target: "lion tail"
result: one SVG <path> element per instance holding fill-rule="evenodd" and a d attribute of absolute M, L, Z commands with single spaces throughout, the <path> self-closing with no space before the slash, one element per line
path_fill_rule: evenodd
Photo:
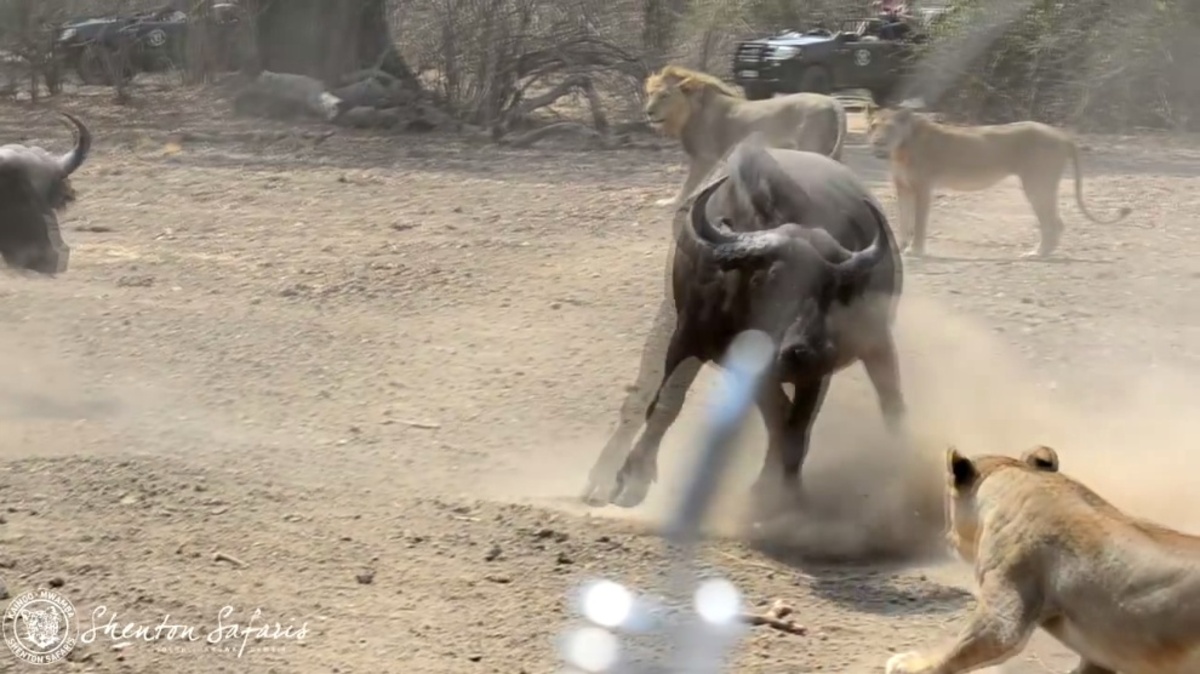
<path fill-rule="evenodd" d="M 834 110 L 836 116 L 837 132 L 836 142 L 828 156 L 837 161 L 841 162 L 845 140 L 848 133 L 848 122 L 847 113 L 844 104 L 840 99 L 832 98 Z"/>
<path fill-rule="evenodd" d="M 1070 142 L 1070 156 L 1074 169 L 1075 195 L 1077 204 L 1083 214 L 1091 221 L 1098 224 L 1112 224 L 1121 220 L 1130 214 L 1133 210 L 1128 206 L 1120 207 L 1116 216 L 1108 220 L 1102 220 L 1094 216 L 1085 205 L 1082 189 L 1082 174 L 1078 147 L 1074 142 Z"/>

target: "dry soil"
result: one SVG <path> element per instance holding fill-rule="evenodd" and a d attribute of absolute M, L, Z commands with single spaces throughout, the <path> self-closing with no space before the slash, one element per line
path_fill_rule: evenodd
<path fill-rule="evenodd" d="M 57 280 L 0 275 L 0 575 L 9 596 L 51 586 L 74 603 L 83 643 L 50 671 L 175 672 L 542 673 L 556 671 L 555 638 L 574 621 L 568 589 L 599 575 L 660 592 L 667 562 L 654 528 L 675 490 L 713 373 L 704 373 L 663 452 L 664 474 L 645 507 L 589 510 L 574 501 L 637 367 L 644 331 L 661 295 L 669 213 L 651 202 L 672 194 L 682 179 L 682 153 L 670 143 L 644 136 L 623 149 L 598 151 L 562 144 L 518 152 L 436 136 L 382 136 L 236 120 L 194 95 L 146 90 L 134 108 L 114 108 L 103 93 L 63 101 L 98 134 L 93 156 L 74 179 L 80 198 L 63 219 L 73 267 Z M 1087 138 L 1085 197 L 1100 214 L 1127 203 L 1135 213 L 1117 226 L 1086 222 L 1062 185 L 1067 234 L 1055 261 L 1017 260 L 1036 240 L 1033 216 L 1013 179 L 982 193 L 942 195 L 935 201 L 929 259 L 908 261 L 898 332 L 916 439 L 904 448 L 888 440 L 861 367 L 839 375 L 818 424 L 810 464 L 820 507 L 794 523 L 786 553 L 758 551 L 726 535 L 705 546 L 705 568 L 731 577 L 755 606 L 780 598 L 795 606 L 805 637 L 754 627 L 735 651 L 736 672 L 880 672 L 889 652 L 947 638 L 971 603 L 969 572 L 939 555 L 896 560 L 922 534 L 911 513 L 937 503 L 939 457 L 950 442 L 969 452 L 1017 453 L 1037 442 L 1058 448 L 1064 468 L 1124 507 L 1181 527 L 1200 527 L 1194 449 L 1200 309 L 1200 197 L 1196 143 L 1175 137 Z M 64 149 L 70 140 L 49 112 L 10 105 L 0 110 L 0 138 Z M 1072 661 L 1040 636 L 1001 672 L 1067 672 Z M 307 628 L 304 638 L 205 640 L 213 629 L 251 621 Z M 868 156 L 856 135 L 847 160 L 896 214 L 883 163 Z M 751 419 L 730 498 L 744 491 L 762 458 L 762 422 Z M 116 626 L 190 625 L 197 639 L 146 639 L 96 631 L 115 615 Z M 27 669 L 0 647 L 0 672 Z"/>

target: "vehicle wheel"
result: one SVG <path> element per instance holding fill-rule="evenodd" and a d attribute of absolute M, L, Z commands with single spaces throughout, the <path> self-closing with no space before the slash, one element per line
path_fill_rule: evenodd
<path fill-rule="evenodd" d="M 774 93 L 767 85 L 747 85 L 743 87 L 747 100 L 765 100 L 773 97 Z"/>
<path fill-rule="evenodd" d="M 814 66 L 805 70 L 800 78 L 799 89 L 802 92 L 810 92 L 824 94 L 829 94 L 832 87 L 831 77 L 827 69 L 820 66 Z"/>

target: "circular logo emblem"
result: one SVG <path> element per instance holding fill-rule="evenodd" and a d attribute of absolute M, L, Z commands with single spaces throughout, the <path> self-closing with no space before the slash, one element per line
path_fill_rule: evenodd
<path fill-rule="evenodd" d="M 161 29 L 154 29 L 146 35 L 146 40 L 150 45 L 155 47 L 162 46 L 166 40 L 166 33 Z"/>
<path fill-rule="evenodd" d="M 22 661 L 32 664 L 50 664 L 64 659 L 76 645 L 75 618 L 75 609 L 71 602 L 55 591 L 42 588 L 19 595 L 12 600 L 3 616 L 2 629 L 6 645 Z"/>
<path fill-rule="evenodd" d="M 871 52 L 865 49 L 860 49 L 855 52 L 854 59 L 857 66 L 865 66 L 869 64 L 871 60 Z"/>

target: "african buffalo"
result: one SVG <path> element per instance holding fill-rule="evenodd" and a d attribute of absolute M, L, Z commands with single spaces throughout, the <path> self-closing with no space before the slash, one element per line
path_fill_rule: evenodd
<path fill-rule="evenodd" d="M 761 138 L 753 137 L 739 144 L 728 157 L 723 175 L 679 209 L 672 262 L 670 292 L 644 350 L 638 385 L 623 405 L 620 422 L 591 471 L 583 499 L 593 507 L 611 503 L 626 508 L 642 504 L 657 473 L 657 454 L 661 440 L 680 412 L 686 392 L 705 362 L 717 362 L 738 332 L 760 329 L 772 337 L 778 353 L 757 401 L 769 434 L 768 453 L 754 490 L 800 494 L 800 469 L 808 449 L 811 429 L 834 373 L 861 360 L 875 389 L 889 430 L 897 432 L 906 413 L 892 329 L 902 285 L 902 266 L 893 234 L 877 201 L 848 167 L 819 153 L 764 147 Z M 633 450 L 619 463 L 643 418 L 646 428 Z M 784 384 L 794 385 L 795 394 L 789 399 Z"/>
<path fill-rule="evenodd" d="M 76 198 L 70 175 L 82 165 L 90 149 L 92 136 L 82 121 L 67 113 L 61 113 L 78 131 L 75 148 L 60 156 L 54 156 L 41 147 L 12 144 L 0 145 L 0 254 L 7 266 L 52 276 L 66 271 L 69 257 L 69 248 L 62 239 L 56 214 Z"/>

